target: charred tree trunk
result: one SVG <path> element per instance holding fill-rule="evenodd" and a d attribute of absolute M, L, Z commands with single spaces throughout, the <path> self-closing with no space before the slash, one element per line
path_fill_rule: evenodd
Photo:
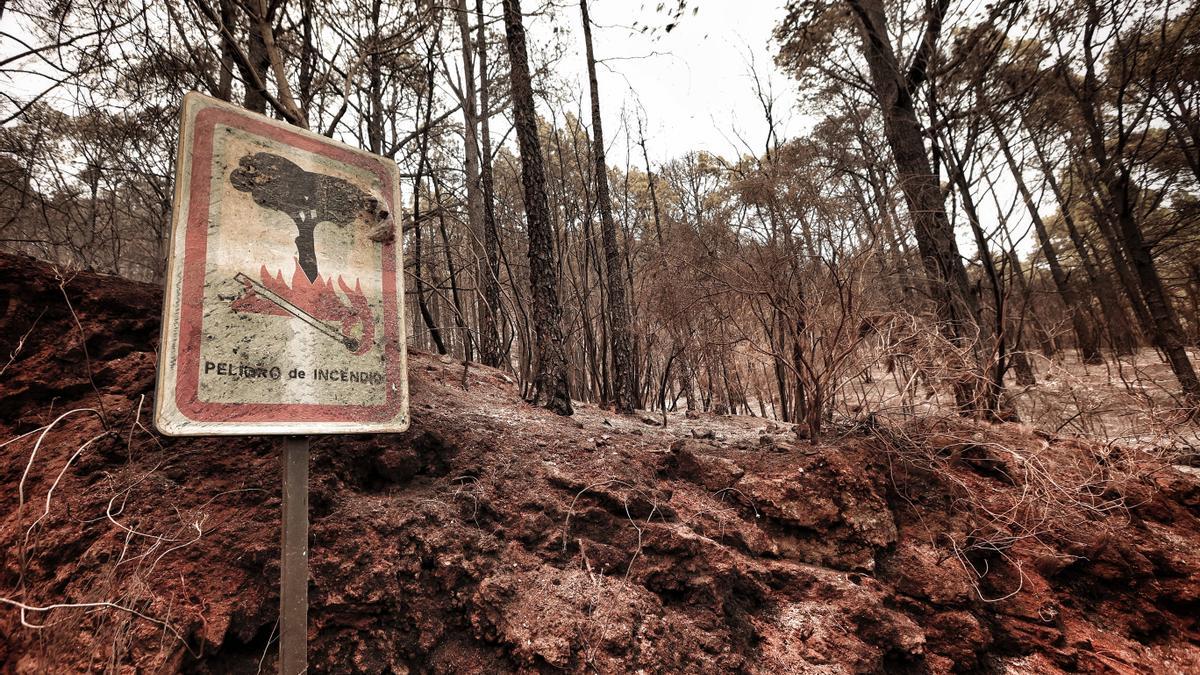
<path fill-rule="evenodd" d="M 514 117 L 520 150 L 523 189 L 529 240 L 528 253 L 530 268 L 536 362 L 533 380 L 533 401 L 563 416 L 572 414 L 564 340 L 561 327 L 561 310 L 558 297 L 558 271 L 555 262 L 554 240 L 546 192 L 546 181 L 529 68 L 525 34 L 519 0 L 503 0 L 503 7 L 509 57 Z"/>
<path fill-rule="evenodd" d="M 384 133 L 382 69 L 381 57 L 378 50 L 373 50 L 369 59 L 370 72 L 368 80 L 368 99 L 369 107 L 367 117 L 367 125 L 368 147 L 372 153 L 378 154 L 382 152 Z M 382 6 L 382 0 L 373 0 L 371 7 L 371 23 L 373 31 L 372 40 L 378 40 L 379 36 Z"/>
<path fill-rule="evenodd" d="M 435 177 L 434 183 L 434 200 L 437 210 L 437 217 L 449 282 L 451 287 L 451 297 L 455 312 L 455 324 L 459 330 L 464 360 L 473 361 L 473 339 L 467 321 L 467 311 L 462 301 L 458 279 L 458 272 L 453 259 L 451 242 L 444 215 L 445 211 L 442 206 L 439 184 Z"/>
<path fill-rule="evenodd" d="M 639 145 L 641 149 L 646 170 L 649 194 L 651 201 L 657 243 L 661 246 L 663 243 L 663 239 L 659 204 L 657 196 L 655 178 L 649 161 L 645 138 L 639 122 Z"/>
<path fill-rule="evenodd" d="M 414 272 L 417 289 L 418 309 L 438 353 L 444 355 L 448 353 L 440 331 L 430 309 L 426 294 L 426 284 L 422 268 L 423 249 L 421 221 L 423 217 L 421 210 L 419 193 L 421 180 L 419 171 L 417 181 L 415 185 L 413 201 L 414 241 L 414 260 L 415 268 Z"/>
<path fill-rule="evenodd" d="M 420 137 L 418 150 L 419 154 L 413 194 L 414 259 L 415 263 L 415 278 L 417 289 L 418 308 L 436 348 L 440 354 L 445 355 L 447 351 L 440 331 L 432 315 L 426 297 L 426 285 L 422 271 L 422 223 L 421 202 L 420 198 L 423 180 L 428 161 L 428 141 L 434 90 L 434 73 L 433 66 L 434 44 L 431 42 L 426 61 L 427 73 L 426 87 L 428 94 L 425 104 L 425 132 Z"/>
<path fill-rule="evenodd" d="M 1046 227 L 1040 216 L 1035 202 L 1025 182 L 1021 171 L 1012 154 L 1010 146 L 1001 124 L 993 116 L 992 123 L 1002 152 L 1035 228 L 1041 249 L 1057 291 L 1071 315 L 1072 326 L 1076 335 L 1078 351 L 1084 363 L 1094 364 L 1103 362 L 1096 334 L 1087 320 L 1086 310 L 1070 285 L 1067 276 L 1060 263 Z"/>
<path fill-rule="evenodd" d="M 1098 8 L 1091 4 L 1083 33 L 1084 61 L 1085 66 L 1082 89 L 1077 91 L 1078 101 L 1096 171 L 1097 201 L 1109 217 L 1109 225 L 1117 231 L 1108 235 L 1118 240 L 1114 252 L 1114 260 L 1118 249 L 1123 249 L 1136 280 L 1126 282 L 1132 297 L 1140 294 L 1156 344 L 1166 356 L 1186 398 L 1193 405 L 1200 404 L 1200 382 L 1186 352 L 1187 343 L 1176 313 L 1153 260 L 1150 245 L 1145 240 L 1135 213 L 1138 196 L 1124 148 L 1128 135 L 1122 127 L 1123 121 L 1118 119 L 1117 140 L 1110 145 L 1105 130 L 1105 120 L 1097 107 L 1101 99 L 1096 70 L 1097 59 L 1093 47 L 1093 40 L 1100 21 Z"/>
<path fill-rule="evenodd" d="M 945 212 L 942 193 L 924 145 L 921 126 L 916 114 L 912 93 L 925 76 L 923 69 L 904 75 L 893 49 L 881 0 L 847 0 L 862 28 L 862 46 L 876 94 L 880 103 L 886 136 L 896 164 L 899 182 L 904 194 L 912 221 L 920 255 L 932 288 L 943 331 L 949 339 L 961 343 L 979 322 L 978 302 L 972 293 L 953 231 Z M 975 405 L 964 384 L 956 387 L 956 399 L 960 407 L 969 409 Z M 940 12 L 936 7 L 931 16 L 930 34 L 935 34 L 940 27 Z"/>
<path fill-rule="evenodd" d="M 1086 187 L 1094 216 L 1096 228 L 1100 233 L 1106 250 L 1133 313 L 1142 328 L 1143 334 L 1153 340 L 1155 339 L 1151 316 L 1146 305 L 1140 282 L 1128 259 L 1128 253 L 1122 240 L 1111 206 L 1106 197 L 1099 193 L 1105 189 L 1091 185 Z M 1103 179 L 1092 175 L 1091 180 L 1102 181 Z"/>
<path fill-rule="evenodd" d="M 1189 273 L 1187 290 L 1191 303 L 1191 325 L 1192 333 L 1191 340 L 1194 346 L 1200 346 L 1200 263 L 1193 262 L 1189 268 Z"/>
<path fill-rule="evenodd" d="M 1009 248 L 1005 255 L 1013 272 L 1013 277 L 1017 283 L 1022 298 L 1021 307 L 1021 323 L 1027 316 L 1032 325 L 1034 333 L 1043 356 L 1050 358 L 1056 354 L 1059 348 L 1056 339 L 1046 330 L 1037 313 L 1031 305 L 1033 291 L 1014 248 Z"/>
<path fill-rule="evenodd" d="M 933 149 L 936 167 L 939 161 L 945 164 L 952 183 L 957 189 L 960 201 L 978 250 L 978 255 L 991 294 L 992 308 L 992 323 L 985 322 L 982 308 L 976 308 L 976 320 L 979 330 L 979 367 L 984 373 L 976 388 L 977 403 L 972 408 L 981 410 L 994 418 L 1000 417 L 999 404 L 1009 363 L 1008 309 L 1004 283 L 991 250 L 991 238 L 983 228 L 967 173 L 971 157 L 979 141 L 980 125 L 972 123 L 968 126 L 965 147 L 960 154 L 953 137 L 947 130 L 943 136 L 934 136 Z M 931 116 L 931 128 L 942 128 L 937 116 L 939 111 L 936 87 L 931 86 L 929 95 Z"/>
<path fill-rule="evenodd" d="M 232 40 L 228 37 L 223 37 L 221 41 L 221 48 L 220 71 L 217 91 L 213 93 L 218 98 L 227 102 L 232 102 L 232 90 L 233 70 L 235 66 L 234 52 L 236 47 Z M 233 5 L 233 0 L 219 0 L 219 14 L 221 25 L 231 36 L 235 29 L 235 9 Z"/>
<path fill-rule="evenodd" d="M 678 378 L 678 383 L 685 396 L 686 411 L 694 413 L 697 409 L 697 404 L 695 388 L 695 369 L 694 360 L 688 352 L 688 347 L 685 345 L 676 347 L 673 353 L 681 353 L 681 363 Z"/>
<path fill-rule="evenodd" d="M 474 52 L 469 25 L 470 14 L 466 0 L 458 0 L 455 14 L 460 34 L 463 75 L 462 99 L 465 184 L 469 241 L 477 262 L 476 275 L 479 279 L 487 275 L 486 262 L 481 246 L 484 238 L 483 227 L 483 206 L 480 185 L 480 154 L 477 134 L 478 116 Z M 487 310 L 476 304 L 477 323 L 481 325 Z M 468 335 L 463 335 L 468 361 L 473 356 Z M 455 304 L 463 312 L 461 305 L 456 296 Z M 465 324 L 465 315 L 461 318 Z"/>
<path fill-rule="evenodd" d="M 501 310 L 499 237 L 494 206 L 494 190 L 491 153 L 488 66 L 488 58 L 483 5 L 483 0 L 476 0 L 478 67 L 480 75 L 479 94 L 480 185 L 483 210 L 483 234 L 486 268 L 480 272 L 485 306 L 480 318 L 480 345 L 481 361 L 487 366 L 498 367 L 507 360 L 499 332 Z"/>
<path fill-rule="evenodd" d="M 1036 136 L 1030 133 L 1030 141 L 1047 185 L 1055 197 L 1062 218 L 1070 239 L 1098 302 L 1109 338 L 1109 345 L 1118 356 L 1132 354 L 1137 345 L 1134 332 L 1130 330 L 1128 317 L 1108 276 L 1101 271 L 1088 248 L 1071 211 L 1071 206 Z"/>
<path fill-rule="evenodd" d="M 1178 320 L 1175 309 L 1167 295 L 1165 287 L 1154 263 L 1149 244 L 1145 241 L 1140 228 L 1134 217 L 1132 188 L 1130 178 L 1121 171 L 1108 184 L 1108 197 L 1115 208 L 1121 238 L 1141 287 L 1158 345 L 1166 356 L 1185 396 L 1193 403 L 1200 403 L 1200 382 L 1186 352 L 1187 341 Z"/>
<path fill-rule="evenodd" d="M 981 382 L 981 409 L 993 416 L 999 416 L 999 402 L 1003 389 L 1004 377 L 1008 368 L 1007 315 L 1006 297 L 1004 287 L 990 248 L 990 240 L 983 230 L 967 178 L 963 160 L 957 156 L 957 152 L 951 147 L 951 158 L 955 164 L 950 169 L 979 252 L 980 261 L 985 273 L 991 291 L 993 307 L 993 324 L 990 328 L 981 320 L 979 324 L 981 338 L 986 337 L 985 343 L 994 345 L 990 363 L 980 364 L 987 368 L 990 364 L 990 371 Z"/>
<path fill-rule="evenodd" d="M 612 385 L 615 408 L 621 412 L 631 412 L 637 403 L 636 374 L 632 358 L 629 309 L 626 300 L 625 276 L 622 268 L 623 257 L 618 245 L 608 181 L 596 70 L 587 0 L 580 1 L 591 102 L 592 132 L 592 155 L 596 184 L 596 197 L 600 215 L 608 296 L 609 324 L 608 333 L 613 366 Z"/>
<path fill-rule="evenodd" d="M 243 108 L 264 115 L 267 107 L 267 98 L 265 89 L 270 61 L 264 37 L 256 24 L 261 21 L 270 21 L 269 17 L 258 17 L 257 6 L 253 10 L 246 6 L 246 12 L 249 25 L 247 29 L 248 45 L 247 54 L 248 64 L 239 60 L 238 64 L 241 72 L 244 88 Z"/>

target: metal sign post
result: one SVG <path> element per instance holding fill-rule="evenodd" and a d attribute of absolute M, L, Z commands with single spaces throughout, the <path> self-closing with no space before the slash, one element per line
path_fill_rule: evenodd
<path fill-rule="evenodd" d="M 163 435 L 284 435 L 280 631 L 280 670 L 287 675 L 306 670 L 308 555 L 308 435 L 335 433 L 395 433 L 409 427 L 402 248 L 393 214 L 401 207 L 399 172 L 396 162 L 193 92 L 183 102 L 155 402 L 155 425 Z"/>
<path fill-rule="evenodd" d="M 308 514 L 308 486 L 309 438 L 288 436 L 283 441 L 283 496 L 282 500 L 280 626 L 280 675 L 296 675 L 307 670 Z"/>

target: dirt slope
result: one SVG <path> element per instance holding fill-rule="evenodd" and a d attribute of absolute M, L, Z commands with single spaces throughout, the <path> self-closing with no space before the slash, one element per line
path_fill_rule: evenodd
<path fill-rule="evenodd" d="M 523 404 L 505 375 L 487 368 L 464 364 L 413 351 L 410 359 L 413 428 L 401 436 L 323 438 L 315 443 L 311 474 L 310 661 L 315 672 L 735 672 L 774 673 L 913 672 L 1200 672 L 1200 482 L 1193 471 L 1158 462 L 1154 449 L 1101 448 L 1011 425 L 997 427 L 952 420 L 848 426 L 833 440 L 813 444 L 760 419 L 670 416 L 666 428 L 587 407 L 568 420 Z M 0 672 L 249 672 L 274 670 L 273 635 L 277 611 L 279 460 L 271 440 L 166 439 L 149 429 L 159 305 L 158 289 L 85 273 L 60 283 L 43 263 L 2 256 L 0 270 L 0 364 L 0 423 L 0 455 L 0 596 L 29 605 L 114 603 L 27 613 L 27 628 L 13 605 L 0 606 Z M 59 418 L 31 459 L 42 427 Z"/>

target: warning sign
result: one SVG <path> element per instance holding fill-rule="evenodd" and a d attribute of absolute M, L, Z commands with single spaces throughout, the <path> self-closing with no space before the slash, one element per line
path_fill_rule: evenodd
<path fill-rule="evenodd" d="M 168 435 L 366 433 L 403 431 L 408 426 L 401 247 L 394 215 L 400 199 L 398 169 L 392 161 L 194 93 L 184 98 L 156 401 L 156 426 Z"/>

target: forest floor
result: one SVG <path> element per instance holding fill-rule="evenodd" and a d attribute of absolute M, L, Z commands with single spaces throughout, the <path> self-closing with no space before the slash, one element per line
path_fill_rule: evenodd
<path fill-rule="evenodd" d="M 1186 424 L 1190 409 L 1179 397 L 1178 382 L 1164 358 L 1154 349 L 1144 348 L 1133 354 L 1118 356 L 1107 354 L 1103 364 L 1083 363 L 1072 348 L 1047 356 L 1037 352 L 1024 352 L 1034 370 L 1035 381 L 1028 384 L 1015 383 L 1014 370 L 1009 371 L 1003 398 L 1005 408 L 1022 422 L 1038 430 L 1053 433 L 1068 433 L 1102 443 L 1150 443 L 1161 447 L 1194 448 L 1200 445 L 1200 424 Z M 836 413 L 844 419 L 862 418 L 867 411 L 899 420 L 941 415 L 954 408 L 954 390 L 943 384 L 933 388 L 914 372 L 905 359 L 894 359 L 892 369 L 885 367 L 886 359 L 878 357 L 866 371 L 869 377 L 856 378 L 841 389 Z M 1189 349 L 1194 363 L 1200 363 L 1200 349 Z M 748 405 L 762 409 L 756 398 Z"/>
<path fill-rule="evenodd" d="M 1017 424 L 994 425 L 940 415 L 836 425 L 817 443 L 798 438 L 791 427 L 752 417 L 615 415 L 586 404 L 570 419 L 522 403 L 510 378 L 498 371 L 412 350 L 410 360 L 412 429 L 402 435 L 319 438 L 311 462 L 310 657 L 314 673 L 681 672 L 820 673 L 882 672 L 1200 672 L 1200 472 L 1178 448 L 1146 443 L 1100 443 Z M 221 673 L 275 670 L 281 463 L 276 441 L 262 438 L 164 438 L 150 427 L 160 289 L 83 273 L 61 283 L 41 262 L 0 256 L 0 580 L 0 672 L 120 671 Z M 63 607 L 20 614 L 17 605 Z"/>
<path fill-rule="evenodd" d="M 1009 395 L 1022 419 L 1027 423 L 1053 432 L 1064 431 L 1106 442 L 1149 442 L 1159 444 L 1200 446 L 1200 424 L 1183 424 L 1187 409 L 1178 397 L 1178 383 L 1169 366 L 1156 350 L 1146 348 L 1132 355 L 1114 358 L 1110 355 L 1103 364 L 1083 364 L 1073 350 L 1050 359 L 1038 354 L 1029 355 L 1039 375 L 1034 386 L 1010 388 Z M 1200 350 L 1189 350 L 1194 363 L 1200 363 Z"/>

